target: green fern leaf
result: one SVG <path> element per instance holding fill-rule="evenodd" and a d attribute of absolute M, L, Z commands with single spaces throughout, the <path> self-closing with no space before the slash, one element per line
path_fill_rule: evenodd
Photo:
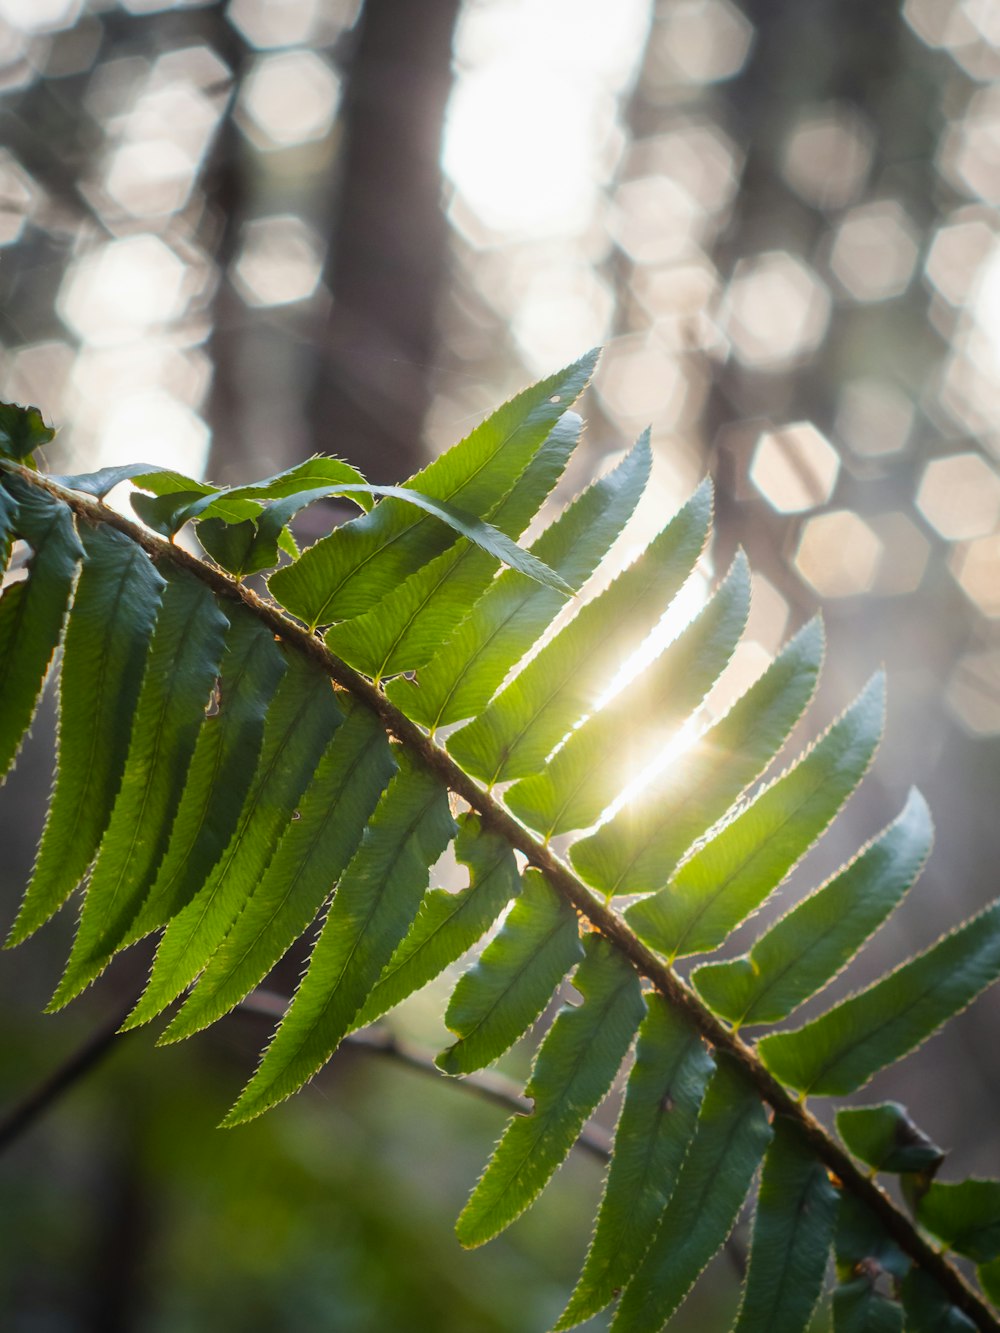
<path fill-rule="evenodd" d="M 240 915 L 199 979 L 184 1006 L 161 1037 L 161 1043 L 181 1039 L 207 1026 L 240 1002 L 311 923 L 358 846 L 367 823 L 396 768 L 385 733 L 377 718 L 360 704 L 352 704 L 330 744 L 300 802 L 299 818 L 289 825 L 259 883 L 254 886 Z"/>
<path fill-rule="evenodd" d="M 679 866 L 667 888 L 627 910 L 626 918 L 643 940 L 672 958 L 710 950 L 721 944 L 735 927 L 762 904 L 824 830 L 864 775 L 875 753 L 884 721 L 884 683 L 881 673 L 874 677 L 855 703 L 793 767 L 767 787 Z"/>
<path fill-rule="evenodd" d="M 516 901 L 501 931 L 483 952 L 476 964 L 459 980 L 445 1013 L 445 1025 L 460 1039 L 436 1057 L 439 1068 L 452 1075 L 468 1073 L 496 1059 L 512 1045 L 537 1018 L 564 976 L 583 956 L 578 919 L 574 911 L 554 892 L 540 873 L 531 869 L 525 872 L 521 897 Z"/>
<path fill-rule="evenodd" d="M 366 479 L 356 468 L 340 459 L 329 456 L 316 455 L 292 467 L 257 482 L 217 492 L 201 513 L 208 516 L 216 516 L 231 522 L 239 518 L 239 510 L 233 508 L 234 500 L 238 504 L 246 499 L 269 500 L 290 497 L 307 491 L 344 484 L 365 485 Z M 354 502 L 369 510 L 374 502 L 373 497 L 361 491 L 353 493 Z"/>
<path fill-rule="evenodd" d="M 706 1090 L 694 1139 L 652 1242 L 633 1280 L 626 1289 L 611 1328 L 618 1333 L 646 1333 L 659 1328 L 674 1313 L 705 1266 L 727 1239 L 773 1133 L 758 1094 L 728 1058 L 720 1054 L 717 1067 Z"/>
<path fill-rule="evenodd" d="M 483 828 L 477 816 L 465 814 L 458 819 L 459 831 L 454 847 L 456 858 L 470 869 L 470 885 L 456 894 L 433 889 L 424 898 L 415 921 L 384 970 L 366 1002 L 351 1024 L 354 1029 L 372 1022 L 443 971 L 477 941 L 522 889 L 515 859 L 505 839 Z"/>
<path fill-rule="evenodd" d="M 197 894 L 233 834 L 252 781 L 261 746 L 266 712 L 285 670 L 285 660 L 270 633 L 238 605 L 227 608 L 230 626 L 216 694 L 219 707 L 208 715 L 200 729 L 185 788 L 156 879 L 122 943 L 128 943 L 169 922 Z"/>
<path fill-rule="evenodd" d="M 237 525 L 248 536 L 231 545 L 220 541 L 220 529 L 213 528 L 216 549 L 224 551 L 227 568 L 240 575 L 262 571 L 276 564 L 279 538 L 291 518 L 302 509 L 322 499 L 362 493 L 387 497 L 422 510 L 453 530 L 449 545 L 458 537 L 467 539 L 496 561 L 505 563 L 534 580 L 568 594 L 574 591 L 563 579 L 529 552 L 521 548 L 493 525 L 465 511 L 406 486 L 351 484 L 331 485 L 302 492 L 273 502 L 251 523 L 252 535 L 244 521 Z M 184 511 L 183 521 L 195 516 L 201 504 L 201 499 Z"/>
<path fill-rule="evenodd" d="M 304 978 L 257 1071 L 224 1123 L 230 1125 L 249 1119 L 292 1094 L 317 1072 L 347 1033 L 354 1018 L 413 921 L 427 885 L 429 868 L 456 834 L 445 790 L 434 776 L 400 752 L 399 769 L 371 820 L 365 839 L 340 882 Z"/>
<path fill-rule="evenodd" d="M 514 571 L 505 571 L 492 585 L 431 661 L 417 672 L 417 681 L 401 680 L 392 681 L 385 692 L 408 716 L 433 730 L 471 717 L 486 705 L 507 674 L 550 623 L 567 599 L 557 593 L 530 581 Z M 648 478 L 651 461 L 648 433 L 614 470 L 580 495 L 530 548 L 572 584 L 579 585 L 589 576 L 620 533 L 633 512 Z"/>
<path fill-rule="evenodd" d="M 787 645 L 771 665 L 721 719 L 641 795 L 591 835 L 575 843 L 570 850 L 570 860 L 582 878 L 608 896 L 660 889 L 690 845 L 723 815 L 742 792 L 774 758 L 815 692 L 823 649 L 822 627 L 818 619 L 808 623 Z"/>
<path fill-rule="evenodd" d="M 903 1106 L 893 1101 L 876 1105 L 842 1108 L 836 1113 L 837 1130 L 852 1153 L 877 1170 L 898 1173 L 934 1173 L 945 1158 L 945 1153 L 914 1124 Z"/>
<path fill-rule="evenodd" d="M 376 680 L 425 665 L 469 612 L 494 578 L 498 562 L 483 548 L 461 541 L 418 570 L 384 598 L 374 610 L 335 626 L 324 636 L 331 651 Z M 573 414 L 566 414 L 507 494 L 489 516 L 496 527 L 513 538 L 518 536 L 556 484 L 579 437 L 582 422 Z"/>
<path fill-rule="evenodd" d="M 602 593 L 586 604 L 560 633 L 544 647 L 480 715 L 448 738 L 447 749 L 467 772 L 490 783 L 535 773 L 554 747 L 580 719 L 589 714 L 608 680 L 649 633 L 692 570 L 706 542 L 711 513 L 711 486 L 705 482 L 641 556 Z"/>
<path fill-rule="evenodd" d="M 933 1182 L 919 1200 L 916 1211 L 919 1222 L 951 1247 L 979 1264 L 989 1263 L 1000 1256 L 1000 1181 L 977 1179 L 968 1179 L 960 1182 Z"/>
<path fill-rule="evenodd" d="M 13 945 L 31 934 L 60 907 L 85 874 L 106 829 L 127 756 L 133 710 L 137 702 L 144 662 L 164 582 L 142 549 L 112 528 L 84 526 L 80 534 L 85 555 L 66 635 L 59 684 L 59 761 L 54 791 L 34 871 L 8 942 Z"/>
<path fill-rule="evenodd" d="M 8 587 L 0 598 L 0 697 L 4 701 L 0 714 L 0 782 L 12 766 L 23 737 L 31 723 L 59 639 L 82 552 L 69 511 L 57 501 L 13 477 L 5 482 L 17 506 L 14 530 L 31 548 L 26 578 Z"/>
<path fill-rule="evenodd" d="M 152 474 L 168 470 L 157 466 L 143 463 L 128 464 L 104 467 L 93 472 L 71 475 L 52 475 L 51 480 L 65 488 L 103 499 L 111 490 L 124 481 L 137 478 L 144 478 Z"/>
<path fill-rule="evenodd" d="M 0 403 L 0 455 L 15 460 L 28 460 L 35 450 L 51 442 L 56 432 L 50 427 L 46 426 L 38 408 L 33 406 L 26 407 L 7 403 Z"/>
<path fill-rule="evenodd" d="M 978 1266 L 977 1273 L 982 1289 L 994 1306 L 1000 1308 L 1000 1259 Z"/>
<path fill-rule="evenodd" d="M 888 1285 L 895 1289 L 910 1269 L 909 1260 L 868 1208 L 846 1192 L 841 1198 L 838 1212 L 835 1251 L 837 1274 L 840 1281 L 833 1294 L 833 1320 L 836 1333 L 901 1333 L 903 1327 L 901 1307 L 897 1301 L 886 1297 L 882 1290 Z"/>
<path fill-rule="evenodd" d="M 903 1309 L 897 1302 L 886 1297 L 876 1290 L 873 1280 L 867 1274 L 838 1285 L 834 1292 L 832 1304 L 834 1333 L 903 1333 Z"/>
<path fill-rule="evenodd" d="M 914 789 L 898 819 L 860 852 L 858 857 L 778 921 L 756 941 L 748 955 L 724 962 L 703 964 L 691 976 L 698 991 L 715 1012 L 738 1024 L 778 1022 L 827 984 L 853 958 L 862 945 L 895 908 L 919 874 L 930 850 L 933 830 L 927 805 Z"/>
<path fill-rule="evenodd" d="M 176 998 L 204 968 L 225 937 L 248 897 L 262 877 L 327 744 L 344 718 L 327 678 L 298 654 L 288 654 L 287 669 L 268 712 L 258 766 L 236 827 L 224 854 L 194 898 L 173 917 L 159 945 L 148 986 L 125 1026 L 132 1027 L 152 1018 Z"/>
<path fill-rule="evenodd" d="M 907 1333 L 975 1333 L 976 1325 L 949 1302 L 939 1285 L 930 1275 L 913 1268 L 902 1281 L 901 1294 Z"/>
<path fill-rule="evenodd" d="M 592 933 L 585 940 L 585 957 L 574 976 L 574 985 L 583 998 L 578 1006 L 563 1006 L 539 1049 L 525 1093 L 535 1101 L 531 1116 L 516 1115 L 511 1121 L 457 1223 L 456 1232 L 461 1243 L 469 1247 L 484 1243 L 505 1228 L 533 1202 L 572 1148 L 584 1122 L 607 1093 L 645 1012 L 639 979 L 630 965 L 609 942 Z"/>
<path fill-rule="evenodd" d="M 754 1225 L 747 1282 L 734 1333 L 799 1333 L 806 1328 L 820 1294 L 832 1243 L 838 1205 L 838 1193 L 831 1183 L 826 1169 L 805 1144 L 796 1128 L 782 1117 L 776 1117 L 773 1139 L 764 1161 Z"/>
<path fill-rule="evenodd" d="M 222 655 L 228 623 L 206 586 L 185 573 L 169 571 L 142 681 L 123 778 L 88 886 L 78 931 L 67 967 L 49 1007 L 60 1008 L 97 976 L 121 944 L 151 884 L 162 857 Z M 63 753 L 63 764 L 77 763 L 75 754 Z"/>
<path fill-rule="evenodd" d="M 453 543 L 456 533 L 415 514 L 412 507 L 397 499 L 376 505 L 372 512 L 339 528 L 307 550 L 298 561 L 271 575 L 268 588 L 279 603 L 311 627 L 351 618 L 372 607 L 417 568 Z M 455 446 L 406 483 L 423 495 L 449 503 L 472 515 L 486 513 L 508 492 L 558 420 L 585 386 L 597 358 L 595 352 L 516 397 Z"/>
<path fill-rule="evenodd" d="M 874 985 L 839 1004 L 825 1014 L 793 1032 L 770 1034 L 759 1041 L 758 1051 L 776 1078 L 806 1094 L 844 1095 L 865 1085 L 875 1073 L 910 1052 L 1000 976 L 1000 903 L 994 904 Z"/>
<path fill-rule="evenodd" d="M 13 543 L 16 537 L 16 528 L 17 506 L 12 496 L 4 485 L 0 484 L 0 579 L 6 573 L 12 553 Z"/>
<path fill-rule="evenodd" d="M 648 1011 L 639 1031 L 635 1059 L 615 1137 L 614 1151 L 593 1239 L 581 1276 L 556 1329 L 566 1330 L 600 1312 L 632 1278 L 655 1232 L 656 1225 L 672 1193 L 682 1161 L 692 1139 L 708 1079 L 715 1063 L 698 1035 L 673 1012 L 663 997 L 651 992 L 646 998 Z"/>
<path fill-rule="evenodd" d="M 622 786 L 650 761 L 658 748 L 702 700 L 729 661 L 744 628 L 749 608 L 750 576 L 745 557 L 740 553 L 727 577 L 706 607 L 660 656 L 641 679 L 623 689 L 614 700 L 573 731 L 541 772 L 521 780 L 504 795 L 506 805 L 520 820 L 548 837 L 591 825 L 620 792 Z M 621 755 L 623 763 L 608 762 L 614 755 Z"/>

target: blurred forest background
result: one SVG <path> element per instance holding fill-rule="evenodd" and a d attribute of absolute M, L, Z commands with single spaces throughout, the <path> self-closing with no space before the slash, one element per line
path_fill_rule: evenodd
<path fill-rule="evenodd" d="M 585 404 L 586 452 L 566 495 L 652 423 L 656 465 L 644 522 L 657 527 L 707 471 L 718 483 L 718 535 L 705 580 L 743 544 L 756 572 L 749 639 L 727 680 L 730 692 L 758 672 L 784 638 L 821 606 L 829 628 L 829 661 L 813 734 L 884 661 L 891 685 L 887 741 L 865 788 L 793 885 L 811 884 L 896 814 L 912 781 L 927 793 L 939 827 L 936 854 L 911 899 L 839 990 L 912 951 L 998 893 L 1000 762 L 1000 7 L 995 0 L 426 0 L 238 0 L 168 4 L 158 0 L 0 0 L 0 397 L 38 404 L 61 431 L 48 462 L 65 471 L 142 458 L 230 483 L 268 474 L 317 450 L 342 454 L 379 482 L 405 477 L 515 390 L 602 342 L 607 348 Z M 291 1330 L 541 1330 L 557 1315 L 582 1257 L 600 1187 L 600 1165 L 576 1153 L 536 1209 L 484 1252 L 462 1253 L 450 1227 L 502 1123 L 502 1112 L 369 1055 L 347 1051 L 295 1101 L 244 1130 L 216 1131 L 266 1032 L 261 1019 L 234 1015 L 196 1042 L 155 1052 L 148 1031 L 131 1038 L 0 1159 L 0 1323 L 18 1333 L 166 1333 Z M 915 1058 L 880 1078 L 871 1093 L 903 1099 L 963 1173 L 1000 1173 L 1000 996 L 990 995 Z M 72 930 L 71 912 L 1 962 L 0 1098 L 10 1106 L 136 994 L 149 955 L 137 949 L 67 1013 L 42 1017 Z M 11 921 L 30 866 L 51 771 L 51 700 L 0 806 L 3 921 Z M 677 1327 L 726 1328 L 736 1296 L 726 1259 Z M 437 997 L 412 1002 L 394 1023 L 432 1046 L 441 1036 Z M 523 1076 L 531 1051 L 517 1049 L 505 1067 Z"/>

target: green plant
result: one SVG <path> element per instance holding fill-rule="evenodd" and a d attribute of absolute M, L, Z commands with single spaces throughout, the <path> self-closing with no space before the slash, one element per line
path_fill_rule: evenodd
<path fill-rule="evenodd" d="M 878 746 L 884 687 L 878 676 L 813 745 L 768 784 L 755 787 L 809 704 L 821 669 L 822 633 L 817 620 L 800 630 L 759 680 L 640 796 L 606 816 L 628 776 L 607 757 L 628 752 L 633 773 L 697 711 L 741 638 L 749 604 L 749 574 L 740 555 L 701 612 L 627 689 L 598 709 L 599 696 L 685 583 L 710 536 L 711 492 L 706 482 L 633 563 L 550 638 L 543 637 L 572 594 L 598 567 L 638 503 L 649 473 L 649 440 L 578 497 L 526 552 L 514 544 L 564 471 L 580 422 L 567 410 L 587 383 L 593 355 L 521 394 L 400 489 L 369 487 L 355 470 L 330 458 L 227 492 L 142 464 L 77 477 L 46 477 L 35 468 L 34 451 L 52 436 L 35 409 L 0 408 L 0 548 L 6 565 L 16 538 L 30 551 L 25 574 L 0 599 L 0 772 L 7 773 L 30 722 L 56 647 L 61 642 L 59 752 L 61 754 L 39 855 L 9 942 L 16 943 L 43 924 L 86 878 L 80 922 L 53 1009 L 86 988 L 117 951 L 150 932 L 163 931 L 148 985 L 126 1026 L 144 1023 L 184 996 L 162 1039 L 173 1042 L 210 1024 L 240 1003 L 325 909 L 326 915 L 305 974 L 258 1068 L 227 1118 L 228 1125 L 258 1114 L 299 1089 L 354 1029 L 374 1021 L 473 947 L 513 903 L 499 930 L 462 976 L 445 1020 L 456 1039 L 437 1062 L 458 1077 L 494 1060 L 529 1029 L 571 972 L 580 1002 L 558 1012 L 538 1050 L 526 1092 L 533 1112 L 513 1118 L 458 1221 L 466 1245 L 482 1244 L 531 1204 L 609 1089 L 638 1034 L 596 1234 L 559 1328 L 590 1317 L 623 1291 L 614 1327 L 650 1330 L 668 1320 L 714 1252 L 725 1242 L 762 1162 L 740 1330 L 802 1330 L 817 1304 L 832 1247 L 838 1278 L 832 1292 L 835 1328 L 1000 1328 L 1000 1318 L 933 1238 L 975 1263 L 984 1292 L 1000 1298 L 1000 1182 L 934 1180 L 942 1155 L 895 1104 L 841 1110 L 839 1140 L 812 1116 L 806 1095 L 840 1097 L 913 1049 L 1000 975 L 1000 906 L 994 905 L 864 991 L 797 1030 L 770 1031 L 849 964 L 919 874 L 932 840 L 927 806 L 914 791 L 897 819 L 829 880 L 763 933 L 747 956 L 696 964 L 685 981 L 675 964 L 716 950 L 761 905 L 822 833 L 861 780 Z M 286 524 L 303 505 L 327 495 L 352 495 L 365 512 L 299 555 Z M 468 888 L 428 891 L 430 869 L 449 845 L 469 872 Z M 103 497 L 122 478 L 140 488 L 132 500 L 145 528 L 104 506 Z M 193 557 L 172 538 L 189 520 L 214 563 Z M 900 1175 L 906 1207 L 891 1200 L 876 1171 Z M 261 598 L 244 581 L 279 564 Z"/>

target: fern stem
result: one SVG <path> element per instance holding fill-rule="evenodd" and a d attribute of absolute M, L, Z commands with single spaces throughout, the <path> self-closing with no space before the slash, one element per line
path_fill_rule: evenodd
<path fill-rule="evenodd" d="M 917 1264 L 936 1279 L 954 1305 L 964 1312 L 983 1333 L 1000 1333 L 1000 1320 L 960 1272 L 928 1241 L 908 1215 L 863 1170 L 808 1109 L 769 1072 L 752 1046 L 716 1017 L 664 960 L 647 947 L 612 908 L 600 900 L 544 842 L 538 840 L 497 802 L 490 792 L 464 772 L 428 734 L 398 710 L 372 682 L 335 657 L 316 634 L 222 571 L 134 523 L 96 499 L 70 491 L 17 463 L 0 460 L 0 467 L 59 499 L 86 523 L 108 523 L 142 546 L 156 562 L 168 561 L 190 572 L 225 599 L 240 601 L 278 637 L 317 663 L 336 685 L 350 692 L 375 712 L 389 733 L 418 755 L 429 768 L 548 879 L 549 883 L 593 928 L 601 932 L 668 1001 L 683 1014 L 708 1043 L 731 1056 L 773 1111 L 794 1122 L 841 1188 L 849 1190 L 876 1215 L 887 1232 Z"/>

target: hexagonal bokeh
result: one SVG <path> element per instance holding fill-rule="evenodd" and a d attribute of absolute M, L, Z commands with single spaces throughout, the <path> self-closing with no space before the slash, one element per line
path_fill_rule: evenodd
<path fill-rule="evenodd" d="M 290 46 L 307 43 L 311 38 L 319 16 L 320 6 L 318 0 L 284 0 L 279 6 L 271 0 L 230 0 L 227 11 L 227 18 L 249 45 L 258 48 L 269 48 Z"/>
<path fill-rule="evenodd" d="M 946 701 L 952 714 L 969 733 L 982 736 L 1000 733 L 1000 649 L 995 648 L 969 653 L 962 657 L 955 666 L 946 690 Z"/>
<path fill-rule="evenodd" d="M 614 309 L 614 294 L 593 267 L 584 262 L 550 263 L 542 266 L 529 277 L 512 317 L 511 330 L 531 369 L 542 375 L 553 365 L 565 364 L 574 359 L 581 345 L 593 346 L 604 342 L 608 336 Z"/>
<path fill-rule="evenodd" d="M 86 254 L 66 269 L 57 303 L 62 321 L 83 341 L 107 344 L 126 340 L 151 327 L 168 323 L 181 315 L 187 303 L 185 284 L 187 264 L 156 235 L 140 234 L 112 241 Z"/>
<path fill-rule="evenodd" d="M 996 147 L 997 123 L 1000 116 L 1000 87 L 995 85 L 981 89 L 971 98 L 964 116 L 954 120 L 942 139 L 938 156 L 941 171 L 949 181 L 967 194 L 992 203 L 1000 198 L 1000 159 Z"/>
<path fill-rule="evenodd" d="M 922 582 L 930 554 L 930 542 L 910 517 L 898 511 L 868 517 L 868 522 L 885 549 L 871 590 L 880 595 L 905 595 L 916 591 Z"/>
<path fill-rule="evenodd" d="M 688 381 L 682 365 L 654 339 L 636 335 L 615 339 L 605 351 L 595 379 L 595 389 L 602 403 L 612 415 L 628 420 L 637 419 L 659 426 L 668 426 L 674 423 L 683 407 Z"/>
<path fill-rule="evenodd" d="M 233 267 L 233 278 L 247 305 L 272 306 L 292 303 L 311 297 L 319 282 L 325 249 L 315 231 L 295 215 L 280 215 L 251 221 L 244 227 L 241 248 Z"/>
<path fill-rule="evenodd" d="M 919 248 L 916 229 L 898 201 L 888 200 L 861 206 L 851 210 L 838 227 L 831 254 L 831 268 L 843 286 L 855 300 L 866 302 L 880 301 L 901 294 L 909 283 L 915 266 Z"/>
<path fill-rule="evenodd" d="M 878 457 L 897 453 L 906 447 L 914 419 L 914 405 L 906 395 L 891 384 L 871 378 L 864 377 L 847 382 L 840 394 L 834 428 L 837 435 L 858 455 L 864 457 Z"/>
<path fill-rule="evenodd" d="M 726 330 L 738 359 L 748 366 L 763 369 L 777 369 L 785 367 L 815 350 L 824 338 L 830 317 L 830 297 L 825 287 L 806 263 L 787 251 L 771 251 L 740 262 L 736 265 L 724 302 L 723 315 Z"/>
<path fill-rule="evenodd" d="M 733 77 L 742 67 L 748 54 L 753 35 L 753 27 L 741 10 L 727 0 L 675 0 L 662 9 L 662 15 L 655 24 L 651 36 L 650 65 L 653 85 L 677 83 L 701 84 L 717 82 Z"/>
<path fill-rule="evenodd" d="M 324 138 L 331 128 L 339 102 L 341 87 L 340 78 L 327 62 L 311 50 L 297 49 L 259 58 L 244 83 L 240 100 L 240 123 L 245 132 L 261 148 L 283 148 Z"/>
<path fill-rule="evenodd" d="M 779 513 L 802 512 L 827 502 L 832 494 L 839 472 L 840 460 L 836 450 L 811 422 L 798 422 L 760 435 L 755 449 L 749 472 L 750 479 L 759 492 Z"/>
<path fill-rule="evenodd" d="M 953 550 L 949 559 L 949 568 L 965 594 L 982 615 L 989 618 L 1000 618 L 1000 536 L 993 534 L 962 544 Z"/>
<path fill-rule="evenodd" d="M 610 223 L 611 231 L 624 251 L 637 264 L 660 264 L 676 260 L 700 241 L 706 217 L 705 211 L 698 202 L 683 186 L 663 175 L 641 177 L 625 181 L 616 189 Z"/>
<path fill-rule="evenodd" d="M 953 223 L 939 228 L 930 247 L 925 266 L 926 277 L 944 299 L 954 306 L 965 304 L 973 293 L 980 268 L 996 247 L 996 234 L 992 226 L 981 217 Z"/>
<path fill-rule="evenodd" d="M 883 553 L 882 543 L 870 526 L 852 510 L 837 510 L 811 518 L 804 525 L 794 560 L 798 573 L 821 597 L 838 598 L 862 594 L 870 590 L 875 580 Z"/>
<path fill-rule="evenodd" d="M 852 202 L 863 188 L 872 161 L 872 136 L 867 124 L 858 111 L 850 105 L 831 104 L 799 121 L 786 142 L 783 158 L 783 173 L 790 186 L 806 203 L 821 209 L 840 208 Z"/>
<path fill-rule="evenodd" d="M 946 541 L 968 540 L 992 533 L 1000 520 L 1000 480 L 991 466 L 981 455 L 969 452 L 933 460 L 925 467 L 916 498 L 916 505 L 926 520 Z"/>
<path fill-rule="evenodd" d="M 16 29 L 33 33 L 55 32 L 71 27 L 76 21 L 83 7 L 83 0 L 0 0 L 0 17 Z"/>
<path fill-rule="evenodd" d="M 21 238 L 24 228 L 38 201 L 38 190 L 32 178 L 23 168 L 14 156 L 6 150 L 0 148 L 0 246 L 14 244 Z"/>

